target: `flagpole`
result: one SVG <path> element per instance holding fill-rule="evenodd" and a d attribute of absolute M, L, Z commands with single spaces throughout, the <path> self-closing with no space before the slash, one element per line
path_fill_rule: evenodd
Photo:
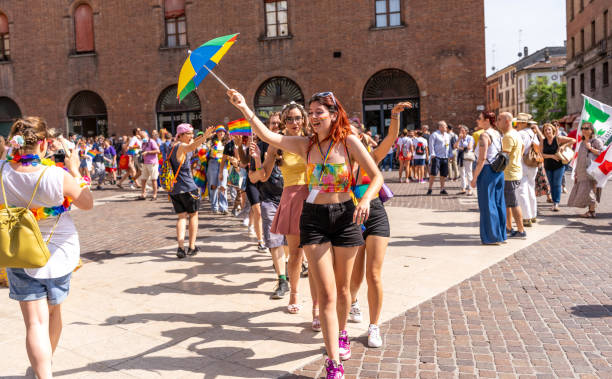
<path fill-rule="evenodd" d="M 216 74 L 205 65 L 202 67 L 206 68 L 206 70 L 216 78 L 219 82 L 220 83 L 228 90 L 230 90 L 230 89 Z"/>

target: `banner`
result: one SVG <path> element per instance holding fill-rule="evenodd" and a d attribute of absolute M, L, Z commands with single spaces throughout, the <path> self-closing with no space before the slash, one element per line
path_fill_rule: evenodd
<path fill-rule="evenodd" d="M 599 188 L 603 188 L 608 180 L 612 175 L 612 150 L 610 146 L 612 143 L 612 107 L 584 95 L 582 95 L 584 99 L 584 105 L 579 126 L 578 135 L 580 134 L 580 128 L 584 122 L 588 122 L 592 123 L 595 130 L 595 136 L 601 140 L 607 148 L 591 163 L 586 172 L 595 179 Z M 576 151 L 578 151 L 579 146 L 578 144 Z"/>

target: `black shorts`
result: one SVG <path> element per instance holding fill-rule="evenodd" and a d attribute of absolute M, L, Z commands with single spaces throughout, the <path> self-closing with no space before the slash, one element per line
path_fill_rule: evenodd
<path fill-rule="evenodd" d="M 192 214 L 198 212 L 200 205 L 200 195 L 199 190 L 194 190 L 194 191 L 177 194 L 171 194 L 170 197 L 172 203 L 176 214 L 185 213 Z"/>
<path fill-rule="evenodd" d="M 301 246 L 316 244 L 321 244 L 330 242 L 332 246 L 345 247 L 360 246 L 364 244 L 364 241 L 360 227 L 353 222 L 353 215 L 355 208 L 354 201 L 350 200 L 343 203 L 325 204 L 313 204 L 304 202 L 300 221 L 300 238 Z"/>
<path fill-rule="evenodd" d="M 430 174 L 432 176 L 437 176 L 439 172 L 440 177 L 447 177 L 449 172 L 448 159 L 449 158 L 443 158 L 433 157 L 431 161 L 431 165 Z"/>
<path fill-rule="evenodd" d="M 390 237 L 390 228 L 388 219 L 386 211 L 382 202 L 380 198 L 376 198 L 370 202 L 370 211 L 369 216 L 367 220 L 364 225 L 365 229 L 363 232 L 363 236 L 364 240 L 370 235 L 384 237 Z"/>
<path fill-rule="evenodd" d="M 518 199 L 517 197 L 518 193 L 518 189 L 520 185 L 521 181 L 517 180 L 518 181 L 504 181 L 504 192 L 505 202 L 506 208 L 511 208 L 518 207 Z"/>
<path fill-rule="evenodd" d="M 255 205 L 261 203 L 261 196 L 258 187 L 253 183 L 249 181 L 251 180 L 247 180 L 246 189 L 245 191 L 250 204 Z"/>

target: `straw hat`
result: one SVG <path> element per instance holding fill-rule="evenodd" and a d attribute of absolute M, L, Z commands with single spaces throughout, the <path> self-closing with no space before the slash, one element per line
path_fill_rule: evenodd
<path fill-rule="evenodd" d="M 519 113 L 517 117 L 513 119 L 513 123 L 527 123 L 532 119 L 532 115 L 531 114 L 523 113 Z"/>

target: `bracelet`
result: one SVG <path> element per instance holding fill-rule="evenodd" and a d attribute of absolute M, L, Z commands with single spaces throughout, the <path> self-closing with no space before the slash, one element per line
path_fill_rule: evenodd
<path fill-rule="evenodd" d="M 391 116 L 391 118 L 395 120 L 399 120 L 399 113 L 392 113 Z"/>
<path fill-rule="evenodd" d="M 78 178 L 77 181 L 79 184 L 80 188 L 85 188 L 86 186 L 88 189 L 91 185 L 91 181 L 90 177 L 86 176 L 80 178 Z"/>
<path fill-rule="evenodd" d="M 256 171 L 263 170 L 263 167 L 256 167 Z"/>

